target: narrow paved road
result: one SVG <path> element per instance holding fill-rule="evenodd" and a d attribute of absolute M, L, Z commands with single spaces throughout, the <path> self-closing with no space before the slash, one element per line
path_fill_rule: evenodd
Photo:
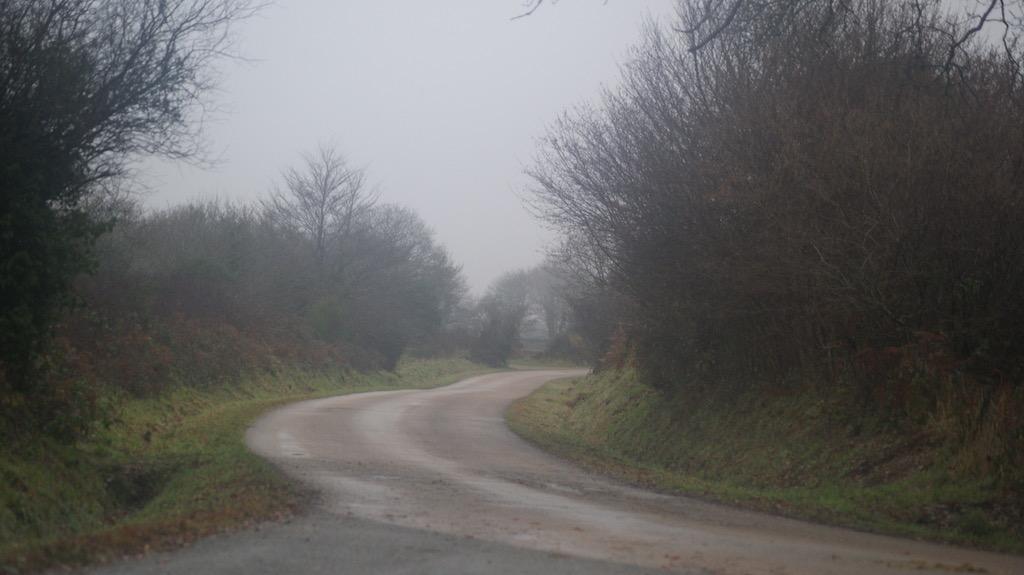
<path fill-rule="evenodd" d="M 264 416 L 248 431 L 248 445 L 323 493 L 319 509 L 310 516 L 287 525 L 208 540 L 186 551 L 120 565 L 110 572 L 177 573 L 212 572 L 461 573 L 623 573 L 662 572 L 744 574 L 784 574 L 949 572 L 1024 573 L 1024 559 L 835 529 L 631 488 L 590 474 L 534 448 L 507 430 L 502 413 L 511 402 L 550 380 L 580 372 L 536 371 L 486 375 L 434 390 L 359 394 L 293 404 Z"/>

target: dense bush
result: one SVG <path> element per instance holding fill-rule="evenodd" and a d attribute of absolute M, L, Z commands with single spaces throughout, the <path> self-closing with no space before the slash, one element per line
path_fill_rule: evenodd
<path fill-rule="evenodd" d="M 650 383 L 669 389 L 684 385 L 752 385 L 813 375 L 818 381 L 866 372 L 874 356 L 898 356 L 887 370 L 871 373 L 871 382 L 900 379 L 898 366 L 924 360 L 943 367 L 932 375 L 988 385 L 1019 384 L 1024 368 L 1024 196 L 1024 98 L 1015 39 L 1021 27 L 1006 16 L 1007 43 L 996 47 L 972 29 L 985 21 L 947 15 L 939 2 L 789 0 L 785 2 L 684 2 L 672 33 L 652 26 L 624 73 L 621 87 L 605 94 L 602 105 L 569 113 L 550 133 L 533 172 L 539 209 L 566 234 L 565 254 L 591 294 L 615 294 L 617 322 Z M 920 340 L 929 340 L 927 358 L 921 355 Z"/>
<path fill-rule="evenodd" d="M 344 238 L 332 237 L 325 242 L 322 262 L 308 234 L 274 220 L 263 209 L 209 203 L 187 205 L 145 214 L 129 207 L 110 212 L 120 222 L 96 244 L 97 269 L 78 278 L 74 293 L 80 304 L 60 318 L 44 357 L 48 369 L 40 371 L 38 384 L 53 393 L 29 399 L 40 417 L 5 418 L 3 427 L 10 433 L 44 431 L 63 438 L 75 438 L 110 416 L 110 391 L 149 396 L 175 385 L 208 387 L 234 381 L 247 374 L 299 368 L 316 371 L 347 369 L 392 369 L 408 346 L 426 347 L 441 336 L 454 303 L 464 292 L 461 274 L 419 218 L 409 210 L 385 205 L 369 207 L 353 224 L 353 231 Z"/>
<path fill-rule="evenodd" d="M 212 85 L 210 71 L 212 62 L 226 53 L 232 23 L 254 12 L 248 0 L 6 0 L 0 3 L 0 346 L 0 409 L 22 429 L 51 428 L 57 413 L 83 412 L 78 386 L 50 385 L 51 378 L 60 377 L 53 355 L 52 327 L 73 301 L 72 285 L 76 276 L 93 268 L 91 249 L 96 238 L 110 227 L 110 220 L 89 208 L 96 198 L 117 189 L 128 164 L 147 153 L 181 158 L 195 154 L 197 125 L 188 121 Z"/>
<path fill-rule="evenodd" d="M 243 346 L 209 353 L 235 359 L 239 365 L 263 366 L 262 354 L 315 364 L 333 355 L 317 351 L 320 347 L 360 349 L 370 365 L 391 368 L 409 343 L 429 338 L 442 328 L 453 300 L 462 292 L 460 273 L 413 212 L 390 206 L 373 206 L 357 221 L 351 235 L 326 244 L 323 264 L 311 239 L 300 231 L 275 222 L 260 210 L 203 203 L 126 219 L 97 246 L 101 264 L 94 275 L 82 278 L 79 289 L 90 311 L 119 324 L 112 332 L 124 335 L 132 333 L 131 324 L 159 323 L 159 334 L 149 327 L 149 336 L 176 341 L 175 349 L 208 345 L 197 333 L 210 333 L 209 345 Z M 246 349 L 242 341 L 255 339 L 261 349 Z M 196 331 L 196 335 L 177 335 L 182 331 Z M 343 256 L 344 266 L 334 264 Z"/>

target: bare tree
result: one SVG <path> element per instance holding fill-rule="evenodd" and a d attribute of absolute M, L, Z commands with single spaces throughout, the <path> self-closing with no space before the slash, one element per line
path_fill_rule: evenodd
<path fill-rule="evenodd" d="M 531 0 L 528 2 L 524 3 L 525 11 L 518 15 L 512 18 L 514 20 L 526 17 L 531 15 L 539 9 L 542 4 L 543 4 L 544 0 Z"/>
<path fill-rule="evenodd" d="M 931 41 L 942 45 L 945 57 L 940 61 L 928 62 L 956 81 L 964 81 L 965 63 L 972 58 L 972 51 L 981 44 L 1002 52 L 1017 81 L 1021 75 L 1021 39 L 1024 32 L 1024 2 L 1016 0 L 906 0 L 892 3 L 896 12 L 901 12 L 904 26 L 895 36 L 931 37 Z M 674 30 L 686 36 L 690 53 L 697 53 L 726 36 L 731 41 L 755 45 L 770 36 L 800 34 L 805 30 L 808 19 L 817 20 L 822 27 L 818 39 L 827 42 L 827 28 L 835 21 L 863 16 L 862 5 L 850 0 L 704 0 L 693 2 L 681 2 L 678 11 L 681 20 Z M 827 20 L 819 19 L 823 14 Z"/>
<path fill-rule="evenodd" d="M 303 167 L 287 169 L 283 174 L 284 186 L 275 190 L 263 204 L 264 212 L 279 225 L 295 229 L 311 238 L 316 259 L 321 268 L 325 266 L 328 251 L 332 245 L 350 236 L 358 219 L 367 213 L 375 203 L 376 196 L 366 190 L 366 179 L 364 170 L 350 167 L 344 157 L 334 147 L 322 146 L 314 153 L 303 154 Z"/>

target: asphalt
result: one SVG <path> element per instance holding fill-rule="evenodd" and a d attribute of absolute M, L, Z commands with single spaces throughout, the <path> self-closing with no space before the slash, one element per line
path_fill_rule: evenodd
<path fill-rule="evenodd" d="M 449 535 L 315 511 L 302 519 L 233 534 L 208 538 L 189 548 L 173 553 L 153 554 L 141 559 L 125 561 L 93 572 L 110 575 L 219 574 L 227 575 L 324 574 L 377 575 L 463 574 L 528 575 L 543 574 L 562 575 L 651 574 L 664 572 L 572 557 L 564 554 L 534 551 L 463 536 Z M 694 569 L 693 574 L 705 573 Z"/>
<path fill-rule="evenodd" d="M 504 423 L 503 412 L 511 402 L 555 378 L 578 375 L 578 371 L 553 370 L 505 373 L 476 377 L 436 390 L 369 393 L 297 403 L 272 412 L 257 421 L 246 434 L 249 446 L 319 493 L 315 509 L 295 520 L 208 539 L 186 549 L 125 562 L 94 571 L 101 574 L 290 573 L 553 573 L 819 574 L 972 572 L 998 574 L 1024 574 L 1024 558 L 867 534 L 734 509 L 687 498 L 647 492 L 587 473 L 520 440 Z"/>

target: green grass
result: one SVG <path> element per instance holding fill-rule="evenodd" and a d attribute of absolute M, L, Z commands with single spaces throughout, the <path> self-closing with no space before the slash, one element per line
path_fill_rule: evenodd
<path fill-rule="evenodd" d="M 770 512 L 870 531 L 1024 553 L 1024 533 L 1020 499 L 985 473 L 958 473 L 952 468 L 957 455 L 954 448 L 926 433 L 911 434 L 893 429 L 883 421 L 859 421 L 838 414 L 849 413 L 851 398 L 803 392 L 770 397 L 745 395 L 699 401 L 682 397 L 669 403 L 627 371 L 553 382 L 511 406 L 506 415 L 512 429 L 526 439 L 592 469 L 639 485 Z"/>
<path fill-rule="evenodd" d="M 590 368 L 589 367 L 571 360 L 556 358 L 532 357 L 511 358 L 508 364 L 511 369 L 522 370 L 561 369 Z"/>
<path fill-rule="evenodd" d="M 119 423 L 74 447 L 43 441 L 14 453 L 0 450 L 0 572 L 27 572 L 60 565 L 78 565 L 101 562 L 129 554 L 175 547 L 202 536 L 269 519 L 288 517 L 303 505 L 307 495 L 271 464 L 246 450 L 243 432 L 256 417 L 275 406 L 304 399 L 376 390 L 437 387 L 488 370 L 463 359 L 403 361 L 396 373 L 313 375 L 298 372 L 252 377 L 237 385 L 208 390 L 182 387 L 155 398 L 125 402 Z"/>

